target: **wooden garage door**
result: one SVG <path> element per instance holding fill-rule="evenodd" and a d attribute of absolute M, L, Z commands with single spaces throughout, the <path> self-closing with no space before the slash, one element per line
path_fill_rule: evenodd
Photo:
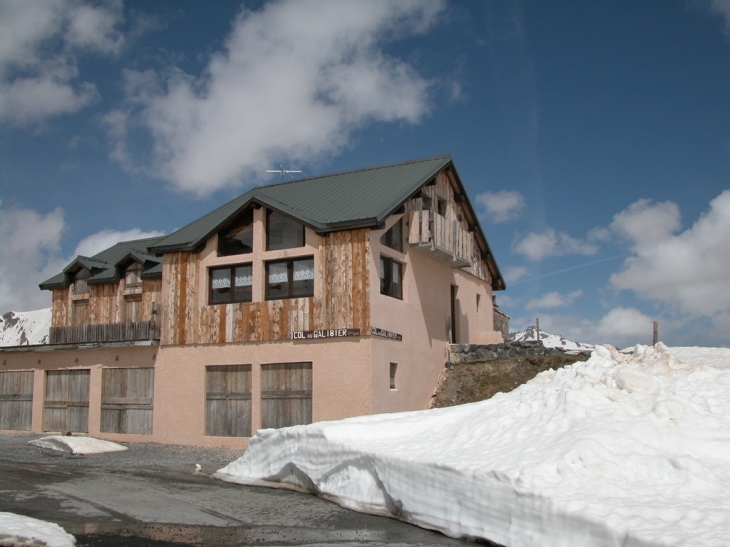
<path fill-rule="evenodd" d="M 31 430 L 32 426 L 33 371 L 15 371 L 11 372 L 0 372 L 0 430 Z"/>
<path fill-rule="evenodd" d="M 136 434 L 152 434 L 153 422 L 154 368 L 104 368 L 102 373 L 101 423 L 100 428 L 101 432 Z"/>
<path fill-rule="evenodd" d="M 44 431 L 77 432 L 88 432 L 89 380 L 89 369 L 67 371 L 47 371 L 44 419 Z"/>
<path fill-rule="evenodd" d="M 206 435 L 211 436 L 244 437 L 251 437 L 251 365 L 220 365 L 220 366 L 206 366 Z"/>
<path fill-rule="evenodd" d="M 287 363 L 262 365 L 262 394 L 262 428 L 275 428 L 312 423 L 312 362 L 306 362 L 302 363 Z"/>

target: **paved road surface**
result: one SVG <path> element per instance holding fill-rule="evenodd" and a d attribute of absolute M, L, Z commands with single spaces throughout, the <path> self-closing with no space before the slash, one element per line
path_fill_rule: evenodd
<path fill-rule="evenodd" d="M 77 457 L 27 446 L 30 435 L 0 435 L 0 509 L 57 523 L 76 536 L 79 547 L 154 547 L 190 545 L 223 547 L 245 545 L 324 545 L 401 547 L 412 546 L 470 546 L 475 544 L 456 540 L 391 519 L 352 512 L 314 496 L 283 490 L 239 486 L 212 479 L 208 474 L 237 457 L 241 451 L 166 446 L 149 443 L 129 445 L 130 451 Z M 192 473 L 198 461 L 203 467 L 204 474 Z"/>

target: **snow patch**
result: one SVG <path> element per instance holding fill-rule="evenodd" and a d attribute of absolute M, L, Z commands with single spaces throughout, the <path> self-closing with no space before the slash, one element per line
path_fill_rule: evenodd
<path fill-rule="evenodd" d="M 637 346 L 629 356 L 609 347 L 597 346 L 589 360 L 542 373 L 523 386 L 481 402 L 448 408 L 362 417 L 258 432 L 242 457 L 216 472 L 215 477 L 231 482 L 293 488 L 313 492 L 352 509 L 391 516 L 456 537 L 484 538 L 511 547 L 638 546 L 726 546 L 730 531 L 730 350 L 716 350 L 707 362 L 704 348 L 667 348 L 660 344 L 654 347 Z"/>
<path fill-rule="evenodd" d="M 38 310 L 25 312 L 17 312 L 11 311 L 0 316 L 0 346 L 14 346 L 47 344 L 49 340 L 49 332 L 51 324 L 51 308 L 47 308 Z"/>
<path fill-rule="evenodd" d="M 28 442 L 29 445 L 75 454 L 91 454 L 112 452 L 128 450 L 128 447 L 115 443 L 91 437 L 79 436 L 67 436 L 56 435 L 39 438 Z"/>
<path fill-rule="evenodd" d="M 77 544 L 75 537 L 65 532 L 63 528 L 56 524 L 24 516 L 6 512 L 0 512 L 0 547 L 39 547 L 43 546 L 52 547 L 71 547 Z"/>

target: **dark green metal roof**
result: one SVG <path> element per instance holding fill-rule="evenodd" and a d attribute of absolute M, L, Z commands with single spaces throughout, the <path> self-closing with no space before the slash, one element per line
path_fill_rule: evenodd
<path fill-rule="evenodd" d="M 91 273 L 88 282 L 92 284 L 100 284 L 113 282 L 118 280 L 117 267 L 120 263 L 129 257 L 135 258 L 147 267 L 143 273 L 143 277 L 153 277 L 161 275 L 161 268 L 162 258 L 149 254 L 147 249 L 161 240 L 164 236 L 121 242 L 91 257 L 77 256 L 62 272 L 43 282 L 39 285 L 41 289 L 47 290 L 66 287 L 70 284 L 72 270 L 78 265 L 88 268 Z M 156 266 L 160 266 L 159 274 L 157 275 Z"/>
<path fill-rule="evenodd" d="M 152 246 L 151 252 L 193 250 L 203 244 L 209 237 L 234 216 L 250 204 L 256 202 L 294 217 L 320 233 L 352 228 L 377 226 L 444 168 L 453 162 L 450 155 L 436 157 L 306 178 L 255 188 L 171 234 Z"/>

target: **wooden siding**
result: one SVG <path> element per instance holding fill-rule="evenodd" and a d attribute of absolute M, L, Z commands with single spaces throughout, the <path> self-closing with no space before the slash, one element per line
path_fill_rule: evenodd
<path fill-rule="evenodd" d="M 287 340 L 293 331 L 335 328 L 360 328 L 364 333 L 370 326 L 369 287 L 369 229 L 334 232 L 322 236 L 323 243 L 315 260 L 317 271 L 315 275 L 315 297 L 274 300 L 261 302 L 207 305 L 208 294 L 198 294 L 201 278 L 207 288 L 207 270 L 200 263 L 200 255 L 186 252 L 165 254 L 163 270 L 165 285 L 162 297 L 161 340 L 163 344 L 185 344 Z M 263 283 L 263 279 L 254 279 L 254 283 Z"/>
<path fill-rule="evenodd" d="M 312 422 L 312 363 L 303 363 L 262 364 L 261 381 L 262 428 L 276 428 L 307 424 Z"/>
<path fill-rule="evenodd" d="M 31 430 L 32 426 L 33 375 L 33 371 L 8 371 L 0 373 L 0 430 Z"/>
<path fill-rule="evenodd" d="M 88 432 L 89 382 L 89 369 L 60 371 L 46 371 L 46 388 L 43 431 L 77 432 Z"/>
<path fill-rule="evenodd" d="M 251 365 L 221 365 L 206 367 L 206 435 L 211 436 L 246 437 L 251 436 L 251 422 L 252 418 L 251 405 Z"/>
<path fill-rule="evenodd" d="M 153 420 L 154 374 L 154 368 L 104 368 L 102 372 L 101 416 L 100 431 L 114 433 L 137 434 L 152 434 Z"/>
<path fill-rule="evenodd" d="M 114 283 L 88 286 L 89 294 L 81 297 L 73 294 L 73 285 L 63 289 L 54 289 L 52 301 L 52 327 L 67 327 L 72 326 L 73 312 L 73 302 L 82 299 L 88 299 L 87 317 L 84 324 L 96 325 L 122 323 L 124 319 L 125 295 L 141 295 L 142 301 L 141 321 L 150 321 L 153 317 L 153 310 L 159 311 L 161 296 L 162 278 L 143 279 L 141 291 L 138 287 L 125 291 L 124 279 Z"/>
<path fill-rule="evenodd" d="M 90 325 L 79 325 L 67 327 L 51 327 L 49 331 L 49 344 L 58 344 L 97 343 L 128 341 L 153 340 L 159 340 L 159 330 L 157 324 L 151 320 L 142 322 L 136 322 Z"/>
<path fill-rule="evenodd" d="M 457 203 L 454 189 L 458 187 L 450 170 L 438 173 L 435 184 L 423 188 L 419 197 L 411 199 L 406 202 L 406 217 L 411 222 L 408 228 L 409 242 L 419 243 L 433 236 L 430 232 L 433 218 L 443 223 L 444 219 L 451 227 L 451 221 L 456 222 L 456 236 L 453 242 L 447 240 L 446 245 L 457 248 L 459 254 L 466 255 L 471 265 L 462 269 L 487 282 L 492 282 L 487 265 L 486 260 L 482 259 L 479 247 L 470 228 L 469 221 L 461 204 Z M 423 200 L 420 196 L 430 197 L 433 215 L 414 215 L 413 213 L 423 209 Z M 438 200 L 444 200 L 446 208 L 445 215 L 438 215 Z M 419 218 L 423 224 L 415 227 L 411 218 Z M 452 237 L 452 230 L 446 230 L 442 240 Z"/>

